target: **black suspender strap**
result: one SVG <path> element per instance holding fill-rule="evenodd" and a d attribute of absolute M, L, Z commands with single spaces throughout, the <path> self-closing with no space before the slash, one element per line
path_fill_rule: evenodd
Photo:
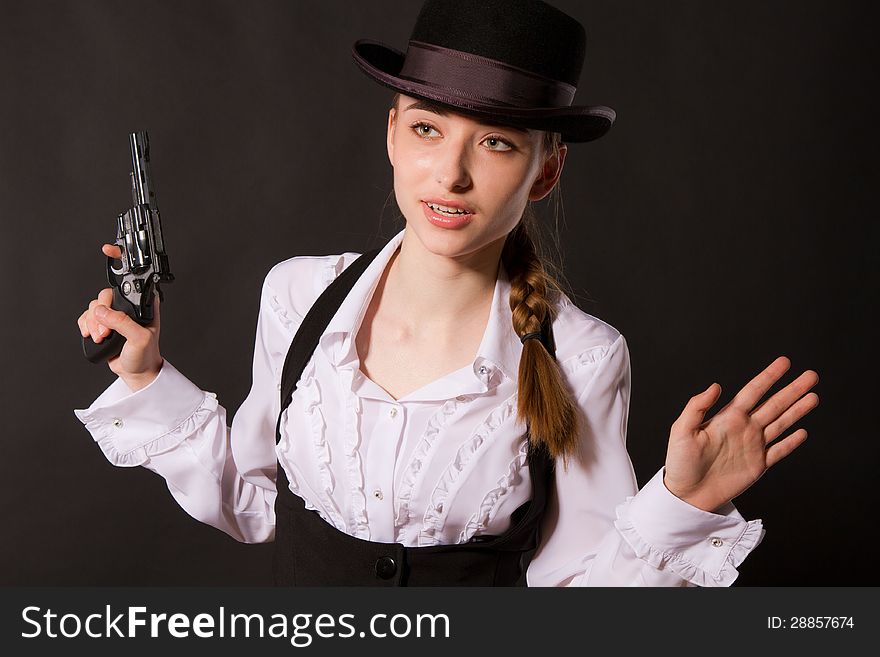
<path fill-rule="evenodd" d="M 340 305 L 356 282 L 382 249 L 378 248 L 361 255 L 346 268 L 321 294 L 306 314 L 294 338 L 286 356 L 281 379 L 281 410 L 276 425 L 276 445 L 280 440 L 280 423 L 283 412 L 291 402 L 293 392 L 300 377 L 315 349 L 321 336 Z"/>

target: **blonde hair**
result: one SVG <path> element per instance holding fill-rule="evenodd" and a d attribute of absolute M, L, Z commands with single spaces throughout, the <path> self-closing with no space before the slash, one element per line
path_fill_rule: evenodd
<path fill-rule="evenodd" d="M 553 459 L 561 457 L 567 465 L 567 457 L 575 452 L 578 440 L 579 416 L 576 404 L 568 390 L 555 357 L 550 354 L 540 340 L 530 339 L 523 343 L 518 374 L 518 386 L 517 415 L 528 425 L 532 448 L 546 448 Z M 511 288 L 509 299 L 514 330 L 519 337 L 531 332 L 540 331 L 545 320 L 552 323 L 562 294 L 573 296 L 561 270 L 546 253 L 540 240 L 539 220 L 529 200 L 518 224 L 508 235 L 502 249 L 501 260 L 510 280 Z M 559 132 L 544 132 L 543 147 L 545 156 L 558 155 L 562 140 Z M 558 181 L 550 196 L 558 217 L 560 187 Z M 558 227 L 554 227 L 554 243 L 558 249 Z M 399 94 L 395 94 L 391 107 L 398 108 Z"/>

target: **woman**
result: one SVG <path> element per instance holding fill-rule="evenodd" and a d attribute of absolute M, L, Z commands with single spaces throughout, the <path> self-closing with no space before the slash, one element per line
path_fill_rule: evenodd
<path fill-rule="evenodd" d="M 756 409 L 759 400 L 790 366 L 786 357 L 777 358 L 708 423 L 703 417 L 721 393 L 717 384 L 690 399 L 671 430 L 665 466 L 639 491 L 625 445 L 630 379 L 627 344 L 619 331 L 574 306 L 542 264 L 530 237 L 528 204 L 546 197 L 559 182 L 569 143 L 592 141 L 608 131 L 616 115 L 608 107 L 571 105 L 584 58 L 584 29 L 574 19 L 538 0 L 427 0 L 404 54 L 370 40 L 355 43 L 354 60 L 370 77 L 396 91 L 387 126 L 387 149 L 405 227 L 383 247 L 367 253 L 292 258 L 273 266 L 263 282 L 250 393 L 227 429 L 226 412 L 214 396 L 189 381 L 159 354 L 159 299 L 153 324 L 144 328 L 109 306 L 113 295 L 105 288 L 78 320 L 81 333 L 100 342 L 111 328 L 126 337 L 125 348 L 108 366 L 120 377 L 87 409 L 76 411 L 109 460 L 120 467 L 142 465 L 166 478 L 171 493 L 188 513 L 244 542 L 276 541 L 275 573 L 278 584 L 461 585 L 729 585 L 737 576 L 736 568 L 764 535 L 760 520 L 746 521 L 730 502 L 807 437 L 803 428 L 773 442 L 818 403 L 815 372 L 807 371 Z M 119 258 L 118 248 L 105 244 L 104 254 Z"/>

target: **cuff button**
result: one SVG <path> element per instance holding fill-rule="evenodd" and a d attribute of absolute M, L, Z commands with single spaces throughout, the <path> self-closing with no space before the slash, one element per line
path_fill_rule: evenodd
<path fill-rule="evenodd" d="M 121 428 L 123 425 L 123 421 L 119 418 L 114 418 L 112 422 L 113 426 L 116 428 Z"/>
<path fill-rule="evenodd" d="M 709 539 L 711 544 L 715 547 L 721 547 L 723 544 L 723 540 L 717 537 L 713 537 Z"/>

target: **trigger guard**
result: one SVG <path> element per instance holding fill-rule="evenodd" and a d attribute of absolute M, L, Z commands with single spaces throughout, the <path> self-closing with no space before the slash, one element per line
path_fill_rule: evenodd
<path fill-rule="evenodd" d="M 120 262 L 122 263 L 121 269 L 117 270 L 113 268 L 113 262 L 117 259 L 107 255 L 108 261 L 108 270 L 114 274 L 118 276 L 124 275 L 127 271 L 123 261 L 120 258 Z"/>

